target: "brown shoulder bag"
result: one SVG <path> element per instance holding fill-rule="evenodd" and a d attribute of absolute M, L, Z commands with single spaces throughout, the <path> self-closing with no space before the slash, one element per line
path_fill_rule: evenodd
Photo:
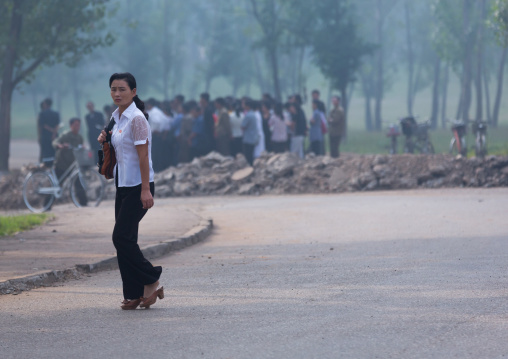
<path fill-rule="evenodd" d="M 111 143 L 111 134 L 109 133 L 114 128 L 115 122 L 112 117 L 107 127 L 104 129 L 107 135 L 106 140 L 102 145 L 102 149 L 98 151 L 99 162 L 98 165 L 99 169 L 98 170 L 101 175 L 105 176 L 106 179 L 110 179 L 114 178 L 114 168 L 116 164 L 116 156 L 114 148 Z"/>

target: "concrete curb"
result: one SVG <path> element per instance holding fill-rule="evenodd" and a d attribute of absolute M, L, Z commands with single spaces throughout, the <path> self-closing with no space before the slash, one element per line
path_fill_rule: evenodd
<path fill-rule="evenodd" d="M 50 286 L 55 283 L 73 279 L 79 279 L 82 274 L 96 273 L 102 271 L 117 269 L 118 265 L 116 255 L 104 260 L 90 264 L 77 264 L 75 267 L 64 270 L 56 270 L 0 282 L 0 295 L 11 294 L 17 294 L 21 292 L 40 287 Z M 147 259 L 155 259 L 205 240 L 211 234 L 213 227 L 213 219 L 202 219 L 198 226 L 194 227 L 183 236 L 175 240 L 171 240 L 157 244 L 147 246 L 142 248 L 143 253 Z"/>

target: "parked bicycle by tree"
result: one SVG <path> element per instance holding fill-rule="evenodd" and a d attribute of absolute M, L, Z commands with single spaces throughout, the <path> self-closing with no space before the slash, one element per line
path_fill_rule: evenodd
<path fill-rule="evenodd" d="M 463 120 L 448 120 L 451 124 L 451 129 L 453 136 L 450 142 L 449 149 L 449 153 L 457 155 L 459 154 L 463 156 L 467 156 L 467 147 L 466 143 L 467 127 L 467 122 Z"/>
<path fill-rule="evenodd" d="M 392 154 L 397 154 L 398 152 L 398 137 L 401 135 L 398 124 L 390 124 L 387 132 L 386 135 L 390 140 L 390 144 L 389 153 Z"/>
<path fill-rule="evenodd" d="M 484 158 L 487 154 L 487 143 L 486 139 L 487 131 L 487 121 L 476 121 L 472 122 L 472 130 L 475 136 L 475 153 L 476 157 Z"/>
<path fill-rule="evenodd" d="M 94 157 L 92 152 L 81 147 L 72 148 L 75 159 L 73 163 L 58 177 L 53 166 L 46 166 L 54 161 L 54 157 L 43 158 L 44 165 L 29 173 L 25 179 L 22 190 L 24 202 L 28 209 L 36 213 L 44 212 L 50 209 L 56 199 L 61 198 L 64 194 L 65 190 L 69 188 L 70 197 L 73 203 L 78 207 L 86 205 L 98 206 L 104 197 L 105 189 L 105 182 L 95 168 Z"/>
<path fill-rule="evenodd" d="M 402 131 L 405 137 L 404 148 L 404 153 L 413 153 L 416 151 L 423 154 L 431 154 L 435 152 L 433 144 L 431 143 L 429 134 L 430 124 L 427 122 L 421 123 L 417 123 L 415 117 L 409 116 L 400 120 Z"/>

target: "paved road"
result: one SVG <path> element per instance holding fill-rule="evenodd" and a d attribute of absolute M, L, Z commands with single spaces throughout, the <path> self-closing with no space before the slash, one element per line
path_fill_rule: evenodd
<path fill-rule="evenodd" d="M 452 190 L 351 194 L 327 196 L 249 197 L 171 200 L 175 205 L 182 202 L 213 217 L 216 225 L 215 234 L 203 243 L 157 261 L 164 266 L 163 280 L 167 297 L 151 309 L 123 312 L 117 306 L 120 300 L 119 275 L 116 271 L 103 273 L 58 287 L 41 289 L 14 296 L 0 296 L 0 352 L 3 358 L 95 358 L 99 357 L 244 358 L 499 358 L 508 356 L 508 258 L 507 189 L 488 190 Z"/>

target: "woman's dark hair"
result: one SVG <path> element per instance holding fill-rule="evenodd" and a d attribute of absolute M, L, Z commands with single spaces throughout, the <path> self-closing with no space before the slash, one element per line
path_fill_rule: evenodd
<path fill-rule="evenodd" d="M 72 126 L 74 122 L 81 122 L 81 121 L 80 119 L 75 117 L 76 118 L 71 118 L 69 121 L 69 125 Z"/>
<path fill-rule="evenodd" d="M 131 90 L 137 88 L 136 81 L 133 75 L 127 72 L 123 73 L 115 73 L 110 77 L 109 82 L 109 87 L 111 87 L 113 81 L 116 80 L 122 80 L 126 81 L 128 85 Z M 134 96 L 133 100 L 136 106 L 144 115 L 147 120 L 148 120 L 149 116 L 145 111 L 145 107 L 144 102 L 140 100 L 140 99 L 137 94 L 136 96 Z"/>
<path fill-rule="evenodd" d="M 243 110 L 242 107 L 241 101 L 239 100 L 235 100 L 235 102 L 233 104 L 234 109 L 237 116 L 237 117 L 241 117 L 241 114 Z"/>
<path fill-rule="evenodd" d="M 282 120 L 284 120 L 283 113 L 283 107 L 282 103 L 278 102 L 277 101 L 274 105 L 274 114 L 280 118 Z"/>
<path fill-rule="evenodd" d="M 167 100 L 163 100 L 165 101 L 162 101 L 160 105 L 161 105 L 161 110 L 167 115 L 171 117 L 173 117 L 174 114 L 173 113 L 171 106 L 172 105 L 171 101 Z"/>
<path fill-rule="evenodd" d="M 216 101 L 213 101 L 221 107 L 226 107 L 226 100 L 225 102 L 224 98 L 220 97 L 214 100 Z"/>
<path fill-rule="evenodd" d="M 263 106 L 268 110 L 270 111 L 272 107 L 272 103 L 269 101 L 265 100 L 261 102 L 261 106 Z"/>
<path fill-rule="evenodd" d="M 300 94 L 295 94 L 294 97 L 295 100 L 298 104 L 300 107 L 303 103 L 302 98 L 300 95 Z"/>

